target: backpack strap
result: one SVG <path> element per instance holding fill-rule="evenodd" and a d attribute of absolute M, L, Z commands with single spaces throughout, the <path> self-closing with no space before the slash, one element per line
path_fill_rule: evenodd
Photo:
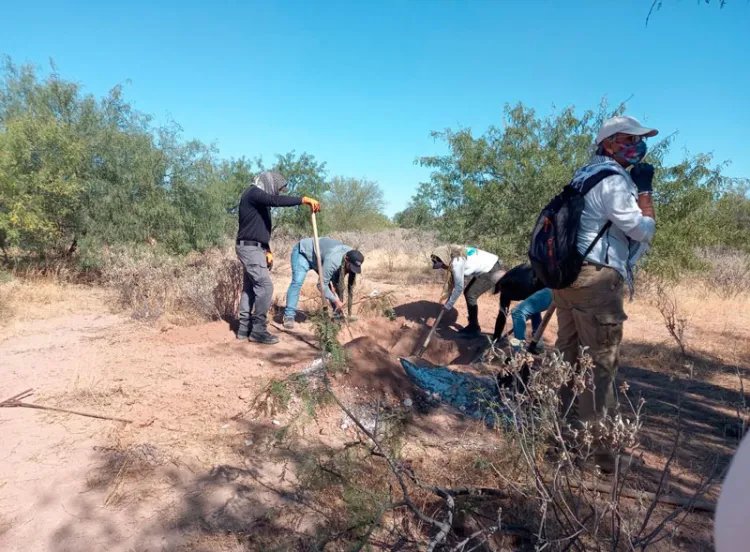
<path fill-rule="evenodd" d="M 620 174 L 614 170 L 602 170 L 585 180 L 581 187 L 581 194 L 585 196 L 589 192 L 605 178 L 613 175 Z M 612 221 L 608 220 L 603 226 L 595 238 L 588 247 L 583 255 L 584 260 L 588 256 L 598 242 L 612 225 Z"/>
<path fill-rule="evenodd" d="M 585 196 L 587 194 L 597 185 L 605 178 L 615 175 L 619 175 L 620 173 L 613 169 L 604 169 L 594 174 L 586 179 L 581 186 L 580 193 Z"/>

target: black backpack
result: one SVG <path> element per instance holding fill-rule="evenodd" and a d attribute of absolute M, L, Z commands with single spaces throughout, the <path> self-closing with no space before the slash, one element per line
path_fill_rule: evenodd
<path fill-rule="evenodd" d="M 561 289 L 569 287 L 577 278 L 585 258 L 611 225 L 611 220 L 606 223 L 582 256 L 577 249 L 577 239 L 581 215 L 585 204 L 584 196 L 604 178 L 619 173 L 615 171 L 603 170 L 585 180 L 580 191 L 572 186 L 572 182 L 566 185 L 563 189 L 542 211 L 532 232 L 530 248 L 528 254 L 531 264 L 538 279 L 547 287 L 553 289 Z"/>

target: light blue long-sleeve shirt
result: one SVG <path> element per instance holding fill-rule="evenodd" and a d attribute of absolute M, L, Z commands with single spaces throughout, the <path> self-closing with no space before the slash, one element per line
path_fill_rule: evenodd
<path fill-rule="evenodd" d="M 342 266 L 344 255 L 353 249 L 353 248 L 337 240 L 331 238 L 321 237 L 319 241 L 322 269 L 323 273 L 322 277 L 324 293 L 327 299 L 334 302 L 336 299 L 335 295 L 331 292 L 329 284 L 334 275 Z M 299 241 L 300 249 L 300 254 L 308 260 L 314 271 L 318 270 L 313 238 L 305 238 Z"/>

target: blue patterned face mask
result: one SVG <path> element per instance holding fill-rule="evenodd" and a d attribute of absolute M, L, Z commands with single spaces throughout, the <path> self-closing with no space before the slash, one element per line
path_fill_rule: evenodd
<path fill-rule="evenodd" d="M 630 164 L 633 165 L 641 161 L 647 153 L 647 146 L 645 140 L 641 139 L 637 144 L 626 144 L 616 155 L 626 161 Z"/>

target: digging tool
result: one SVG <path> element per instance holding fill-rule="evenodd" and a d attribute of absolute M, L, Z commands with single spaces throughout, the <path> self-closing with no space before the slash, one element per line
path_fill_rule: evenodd
<path fill-rule="evenodd" d="M 327 301 L 324 290 L 323 283 L 323 277 L 321 256 L 320 252 L 319 239 L 317 227 L 316 216 L 314 212 L 311 212 L 311 219 L 314 237 L 314 244 L 319 278 L 318 287 L 321 293 L 322 305 L 323 310 L 327 312 Z"/>
<path fill-rule="evenodd" d="M 342 319 L 347 329 L 350 336 L 350 339 L 353 340 L 353 334 L 349 324 L 348 316 L 344 314 Z M 330 281 L 329 283 L 329 287 L 334 296 L 338 299 L 337 300 L 341 301 L 341 300 L 335 290 L 332 283 Z"/>
<path fill-rule="evenodd" d="M 445 309 L 441 307 L 440 313 L 438 315 L 424 342 L 420 348 L 417 353 L 416 358 L 421 360 L 423 355 L 431 340 L 445 312 Z"/>
<path fill-rule="evenodd" d="M 528 352 L 532 353 L 536 353 L 536 348 L 540 340 L 556 309 L 555 305 L 553 303 L 547 310 L 539 327 L 532 337 L 532 338 L 527 347 Z"/>

